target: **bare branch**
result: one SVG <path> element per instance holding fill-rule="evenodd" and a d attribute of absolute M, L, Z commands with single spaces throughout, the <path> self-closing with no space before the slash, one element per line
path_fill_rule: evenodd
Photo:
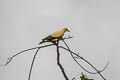
<path fill-rule="evenodd" d="M 13 57 L 8 58 L 6 63 L 2 65 L 1 63 L 0 66 L 6 66 L 11 62 L 13 58 L 24 52 L 28 51 L 39 48 L 42 48 L 54 45 L 55 44 L 51 44 L 43 46 L 39 47 L 36 47 L 24 50 L 12 56 Z M 62 39 L 62 40 L 74 38 L 69 36 Z"/>
<path fill-rule="evenodd" d="M 23 53 L 24 52 L 29 51 L 35 49 L 42 48 L 54 45 L 55 44 L 50 44 L 48 45 L 37 47 L 32 48 L 24 50 L 16 54 L 9 58 L 8 57 L 8 61 L 3 65 L 0 66 L 6 66 L 11 62 L 13 58 Z"/>
<path fill-rule="evenodd" d="M 88 61 L 82 57 L 75 53 L 71 51 L 69 47 L 63 39 L 62 41 L 64 42 L 68 49 L 65 48 L 61 46 L 58 46 L 70 52 L 71 54 L 71 55 L 77 64 L 78 64 L 77 60 L 76 60 L 72 54 L 72 53 L 83 60 L 87 63 L 94 69 L 95 69 L 100 76 L 105 80 L 107 80 L 102 76 L 101 71 L 99 71 Z M 86 72 L 86 68 L 85 70 L 81 65 L 78 66 L 82 67 Z M 105 70 L 107 66 L 103 69 L 104 70 Z M 88 70 L 87 72 L 89 72 Z M 108 65 L 108 64 L 107 63 L 107 65 Z M 90 73 L 91 73 L 91 72 L 90 71 Z"/>
<path fill-rule="evenodd" d="M 29 75 L 28 80 L 30 80 L 31 76 L 31 74 L 34 62 L 37 54 L 40 48 L 41 47 L 39 47 L 34 55 L 31 65 Z"/>
<path fill-rule="evenodd" d="M 99 70 L 100 74 L 102 72 L 108 67 L 109 63 L 108 61 L 105 67 L 104 66 L 102 70 Z"/>
<path fill-rule="evenodd" d="M 65 37 L 60 40 L 70 39 L 74 37 L 69 35 L 68 35 L 68 37 Z"/>
<path fill-rule="evenodd" d="M 76 56 L 78 57 L 74 57 L 71 50 L 69 49 L 67 49 L 61 46 L 59 46 L 59 47 L 64 49 L 70 52 L 73 59 L 82 69 L 91 74 L 96 74 L 98 73 L 88 71 L 88 70 L 83 67 L 75 58 L 78 58 L 76 59 L 81 58 L 82 59 L 84 57 L 79 56 L 81 57 Z M 64 41 L 63 40 L 63 42 L 64 42 Z M 66 46 L 66 43 L 65 44 Z M 68 46 L 67 45 L 67 47 L 68 47 Z M 78 55 L 78 54 L 77 53 L 77 55 Z"/>
<path fill-rule="evenodd" d="M 56 43 L 43 46 L 37 47 L 32 48 L 24 50 L 16 54 L 9 58 L 8 57 L 8 61 L 3 65 L 0 65 L 1 66 L 7 66 L 12 60 L 12 59 L 20 54 L 22 54 L 24 52 L 29 51 L 35 49 L 37 49 L 36 53 L 34 55 L 31 65 L 29 75 L 28 80 L 30 80 L 33 66 L 35 59 L 40 48 L 48 47 L 49 46 L 56 45 L 57 49 L 57 63 L 60 68 L 63 75 L 66 80 L 70 80 L 69 79 L 66 74 L 65 71 L 60 62 L 60 55 L 59 48 L 62 48 L 70 52 L 71 55 L 75 62 L 83 69 L 87 72 L 93 74 L 97 74 L 97 73 L 105 80 L 107 80 L 102 76 L 101 72 L 103 72 L 107 67 L 109 63 L 107 63 L 107 65 L 100 71 L 99 71 L 89 62 L 85 59 L 83 57 L 79 56 L 79 53 L 77 54 L 71 51 L 69 47 L 65 41 L 63 40 L 68 39 L 74 38 L 70 36 L 60 39 L 63 41 L 67 48 L 65 48 L 61 46 L 57 45 L 59 44 L 59 41 Z M 87 63 L 98 72 L 94 73 L 87 70 L 83 67 L 82 67 L 80 63 L 79 65 L 79 62 L 75 59 L 81 59 L 85 61 Z M 71 79 L 73 80 L 76 78 Z"/>
<path fill-rule="evenodd" d="M 60 58 L 59 47 L 58 45 L 59 41 L 58 42 L 56 45 L 57 49 L 57 63 L 60 68 L 63 75 L 66 80 L 70 80 L 69 79 L 66 74 L 65 71 L 60 62 Z"/>

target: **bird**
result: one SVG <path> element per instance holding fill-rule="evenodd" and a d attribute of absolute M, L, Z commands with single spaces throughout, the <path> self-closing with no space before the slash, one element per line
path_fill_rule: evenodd
<path fill-rule="evenodd" d="M 60 30 L 55 32 L 44 38 L 42 40 L 39 44 L 41 44 L 45 42 L 51 42 L 55 44 L 55 43 L 63 38 L 64 34 L 66 31 L 71 32 L 67 29 L 69 28 L 64 28 Z"/>

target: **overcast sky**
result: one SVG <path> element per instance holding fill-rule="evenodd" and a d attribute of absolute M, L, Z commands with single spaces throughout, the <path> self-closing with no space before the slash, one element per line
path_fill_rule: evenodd
<path fill-rule="evenodd" d="M 41 40 L 41 39 L 54 32 L 63 28 L 63 27 L 67 27 L 71 32 L 70 33 L 66 33 L 65 36 L 70 35 L 75 37 L 66 41 L 70 47 L 72 51 L 76 52 L 80 52 L 80 55 L 91 62 L 91 63 L 99 69 L 100 69 L 105 66 L 105 64 L 109 61 L 110 63 L 107 69 L 102 73 L 107 80 L 119 80 L 120 78 L 119 76 L 120 72 L 120 63 L 119 65 L 120 57 L 120 30 L 119 32 L 120 26 L 120 1 L 118 0 L 0 0 L 0 63 L 4 63 L 8 57 L 10 57 L 20 51 L 33 47 L 39 46 L 38 44 Z M 65 80 L 58 66 L 57 67 L 56 56 L 57 56 L 56 51 L 56 47 L 54 46 L 52 47 L 45 48 L 40 50 L 38 55 L 37 56 L 35 61 L 31 78 L 31 80 Z M 27 80 L 31 62 L 34 54 L 36 50 L 32 50 L 34 51 L 29 51 L 22 54 L 16 57 L 8 66 L 4 67 L 0 67 L 0 80 Z M 72 59 L 69 53 L 61 49 L 60 48 L 61 56 L 61 62 L 69 78 L 75 77 L 79 78 L 79 77 L 81 73 L 82 72 L 87 75 L 87 76 L 96 80 L 102 80 L 102 79 L 99 75 L 95 75 L 89 74 L 80 68 Z M 84 62 L 80 60 L 79 60 L 82 65 L 86 68 L 91 71 L 95 71 L 93 69 Z M 60 44 L 64 46 L 62 42 Z"/>

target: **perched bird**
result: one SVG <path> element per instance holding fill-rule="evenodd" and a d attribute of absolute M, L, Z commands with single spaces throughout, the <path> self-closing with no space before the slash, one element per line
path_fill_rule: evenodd
<path fill-rule="evenodd" d="M 63 30 L 57 31 L 48 36 L 41 40 L 43 41 L 38 44 L 41 44 L 45 42 L 51 42 L 56 43 L 56 41 L 60 41 L 58 40 L 62 39 L 63 36 L 66 31 L 71 32 L 66 28 L 61 29 Z"/>

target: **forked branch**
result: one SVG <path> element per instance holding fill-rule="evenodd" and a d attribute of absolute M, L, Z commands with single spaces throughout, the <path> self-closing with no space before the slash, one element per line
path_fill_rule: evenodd
<path fill-rule="evenodd" d="M 15 57 L 23 53 L 24 52 L 36 49 L 41 48 L 42 48 L 46 47 L 51 46 L 56 44 L 48 44 L 50 45 L 46 45 L 38 47 L 31 48 L 21 51 L 18 53 L 17 53 L 11 57 L 6 60 L 8 61 L 4 64 L 0 64 L 0 66 L 7 66 L 13 59 Z M 69 36 L 68 37 L 64 37 L 63 40 L 67 39 L 71 39 L 73 37 Z"/>
<path fill-rule="evenodd" d="M 107 64 L 101 71 L 97 70 L 91 63 L 82 57 L 70 50 L 69 46 L 67 44 L 64 40 L 62 40 L 65 44 L 68 49 L 65 48 L 61 46 L 58 47 L 61 48 L 62 48 L 70 52 L 71 55 L 75 62 L 81 67 L 83 68 L 81 69 L 83 69 L 89 73 L 93 74 L 97 74 L 98 73 L 103 79 L 104 80 L 106 80 L 101 73 L 102 72 L 107 68 L 108 64 L 107 62 Z M 97 73 L 95 73 L 89 71 L 82 67 L 77 61 L 73 55 L 74 54 L 75 55 L 86 62 L 87 63 L 95 70 L 96 70 Z"/>
<path fill-rule="evenodd" d="M 59 47 L 58 43 L 59 45 L 59 40 L 57 44 L 56 43 L 57 51 L 57 63 L 60 68 L 63 75 L 66 80 L 70 80 L 69 79 L 66 74 L 65 71 L 60 62 L 60 56 Z"/>
<path fill-rule="evenodd" d="M 57 63 L 60 68 L 63 75 L 66 80 L 70 80 L 69 79 L 66 74 L 65 71 L 60 62 L 60 55 L 59 48 L 61 48 L 67 51 L 69 51 L 72 57 L 77 64 L 83 69 L 87 72 L 91 74 L 98 74 L 105 80 L 106 80 L 101 73 L 102 72 L 107 68 L 108 64 L 107 62 L 107 65 L 100 71 L 98 70 L 88 61 L 74 52 L 70 50 L 69 45 L 68 47 L 67 43 L 63 40 L 73 38 L 69 36 L 67 38 L 63 38 L 62 40 L 66 46 L 67 48 L 60 46 L 59 45 L 59 41 L 55 44 L 51 44 L 38 47 L 36 47 L 24 50 L 16 54 L 9 58 L 8 57 L 8 62 L 7 60 L 6 64 L 0 66 L 7 66 L 13 59 L 14 58 L 19 55 L 23 53 L 24 52 L 29 51 L 35 49 L 37 49 L 36 53 L 34 54 L 30 69 L 28 80 L 30 80 L 31 75 L 34 62 L 38 52 L 40 48 L 48 47 L 49 46 L 56 45 L 57 49 Z M 95 72 L 91 72 L 87 70 L 76 60 L 77 58 L 81 59 L 87 63 L 95 70 L 97 71 Z M 74 57 L 75 56 L 77 57 Z"/>
<path fill-rule="evenodd" d="M 40 48 L 39 47 L 34 55 L 30 68 L 30 70 L 28 80 L 30 80 L 32 71 L 33 65 L 37 54 Z"/>
<path fill-rule="evenodd" d="M 7 59 L 8 60 L 4 65 L 0 65 L 1 66 L 7 66 L 13 59 L 14 58 L 19 55 L 23 53 L 24 52 L 29 51 L 35 49 L 42 48 L 54 45 L 55 44 L 48 44 L 50 45 L 39 46 L 41 47 L 36 47 L 24 50 L 18 53 Z"/>

